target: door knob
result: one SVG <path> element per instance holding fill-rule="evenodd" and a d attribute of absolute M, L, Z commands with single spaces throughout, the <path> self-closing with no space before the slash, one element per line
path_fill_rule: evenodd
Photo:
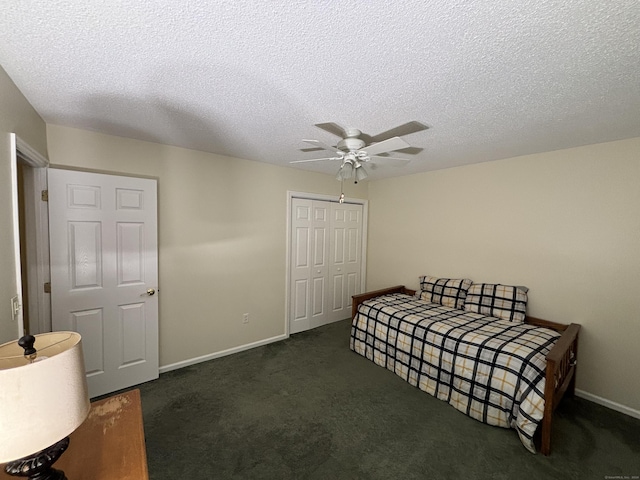
<path fill-rule="evenodd" d="M 148 294 L 146 295 L 153 296 L 155 294 L 155 290 L 153 288 L 149 288 L 151 289 L 148 289 L 146 293 Z"/>

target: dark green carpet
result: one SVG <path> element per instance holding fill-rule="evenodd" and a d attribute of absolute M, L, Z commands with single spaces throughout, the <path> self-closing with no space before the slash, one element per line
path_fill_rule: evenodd
<path fill-rule="evenodd" d="M 399 377 L 348 350 L 350 322 L 344 321 L 292 336 L 285 341 L 163 374 L 160 379 L 141 386 L 148 461 L 151 479 L 411 479 L 603 479 L 607 476 L 640 476 L 640 421 L 581 399 L 565 399 L 556 413 L 551 456 L 533 455 L 522 446 L 515 431 L 483 425 L 403 381 Z"/>

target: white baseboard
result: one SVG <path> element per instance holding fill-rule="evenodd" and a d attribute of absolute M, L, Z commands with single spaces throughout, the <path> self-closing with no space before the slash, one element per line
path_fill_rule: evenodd
<path fill-rule="evenodd" d="M 288 335 L 285 334 L 273 337 L 221 351 L 186 360 L 159 367 L 159 373 L 164 373 L 196 364 L 233 354 L 283 340 L 289 337 Z"/>
<path fill-rule="evenodd" d="M 580 397 L 611 409 L 630 416 L 635 418 L 640 419 L 640 411 L 598 396 L 592 394 L 578 389 L 576 389 L 575 392 L 576 396 Z"/>

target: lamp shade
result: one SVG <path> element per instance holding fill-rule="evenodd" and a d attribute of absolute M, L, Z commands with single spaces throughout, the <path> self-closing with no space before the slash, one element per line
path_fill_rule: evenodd
<path fill-rule="evenodd" d="M 0 345 L 0 463 L 13 461 L 47 448 L 70 434 L 86 419 L 90 407 L 85 372 L 81 340 L 81 336 L 74 332 L 53 332 L 35 336 L 35 347 L 37 351 L 37 358 L 31 363 L 24 355 L 24 351 L 16 341 Z"/>

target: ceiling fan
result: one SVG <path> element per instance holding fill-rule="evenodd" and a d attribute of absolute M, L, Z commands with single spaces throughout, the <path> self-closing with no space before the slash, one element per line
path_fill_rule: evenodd
<path fill-rule="evenodd" d="M 334 123 L 320 123 L 315 126 L 342 138 L 333 146 L 318 140 L 302 140 L 307 143 L 312 145 L 316 148 L 304 149 L 302 151 L 315 151 L 324 150 L 332 152 L 335 156 L 320 158 L 292 161 L 291 164 L 321 161 L 340 161 L 341 165 L 336 176 L 339 181 L 355 178 L 355 184 L 369 176 L 362 164 L 369 163 L 374 164 L 380 161 L 409 162 L 411 159 L 389 156 L 389 152 L 400 151 L 404 153 L 414 154 L 420 152 L 421 148 L 412 147 L 404 140 L 400 136 L 426 130 L 428 126 L 416 121 L 412 121 L 376 135 L 372 136 L 366 134 L 355 128 L 346 129 Z"/>

